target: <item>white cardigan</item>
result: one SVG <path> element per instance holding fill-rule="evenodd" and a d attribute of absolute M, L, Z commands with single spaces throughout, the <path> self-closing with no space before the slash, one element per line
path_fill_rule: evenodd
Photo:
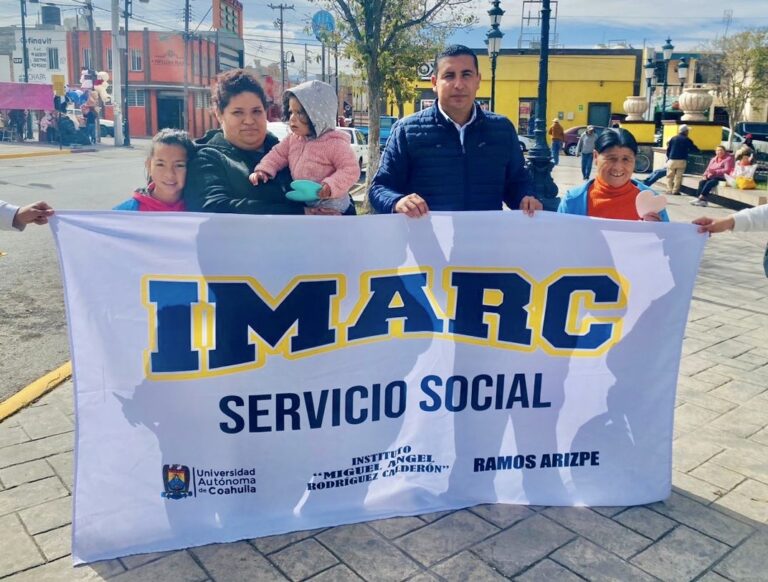
<path fill-rule="evenodd" d="M 0 230 L 24 230 L 23 227 L 20 229 L 15 229 L 13 226 L 13 221 L 19 207 L 4 201 L 0 200 Z"/>
<path fill-rule="evenodd" d="M 762 205 L 756 207 L 742 210 L 733 215 L 734 221 L 734 232 L 759 231 L 768 231 L 768 205 Z"/>

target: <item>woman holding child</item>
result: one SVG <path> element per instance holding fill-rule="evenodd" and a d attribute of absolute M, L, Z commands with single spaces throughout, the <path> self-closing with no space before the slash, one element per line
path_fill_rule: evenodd
<path fill-rule="evenodd" d="M 212 92 L 214 111 L 221 127 L 217 130 L 211 130 L 202 138 L 196 141 L 196 157 L 191 161 L 184 194 L 187 210 L 193 211 L 250 214 L 304 214 L 304 204 L 286 199 L 285 194 L 289 190 L 290 176 L 287 170 L 280 173 L 270 181 L 254 186 L 248 179 L 254 168 L 278 142 L 278 138 L 267 132 L 267 106 L 265 93 L 257 79 L 245 70 L 235 69 L 221 74 Z"/>

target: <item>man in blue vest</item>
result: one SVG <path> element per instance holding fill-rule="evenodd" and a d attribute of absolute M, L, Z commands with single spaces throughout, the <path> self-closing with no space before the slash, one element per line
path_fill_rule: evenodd
<path fill-rule="evenodd" d="M 532 180 L 527 170 L 514 126 L 506 117 L 482 110 L 475 100 L 480 81 L 477 58 L 472 50 L 461 45 L 447 47 L 436 59 L 435 72 L 431 80 L 437 99 L 432 106 L 398 122 L 389 137 L 379 169 L 373 180 L 370 192 L 371 205 L 379 213 L 402 213 L 412 217 L 420 217 L 431 211 L 484 210 L 501 210 L 504 203 L 511 209 L 520 209 L 530 214 L 542 208 L 542 204 L 534 195 Z"/>

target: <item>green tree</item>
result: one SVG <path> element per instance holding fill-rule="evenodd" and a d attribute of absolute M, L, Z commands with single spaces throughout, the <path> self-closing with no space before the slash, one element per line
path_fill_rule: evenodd
<path fill-rule="evenodd" d="M 390 66 L 400 58 L 398 51 L 407 40 L 407 35 L 412 32 L 429 29 L 438 34 L 446 34 L 450 31 L 465 27 L 473 23 L 475 19 L 467 9 L 473 0 L 315 0 L 337 14 L 341 36 L 347 40 L 346 53 L 362 71 L 366 79 L 369 111 L 369 150 L 368 181 L 378 170 L 381 103 L 388 85 L 394 90 L 395 84 L 389 79 L 402 68 Z M 415 78 L 415 66 L 410 74 Z"/>
<path fill-rule="evenodd" d="M 704 47 L 709 53 L 703 60 L 702 64 L 706 75 L 715 82 L 717 95 L 728 114 L 732 140 L 735 124 L 742 120 L 747 102 L 757 104 L 768 96 L 768 28 L 746 30 L 729 36 L 715 39 Z"/>
<path fill-rule="evenodd" d="M 384 83 L 383 87 L 385 94 L 393 98 L 398 107 L 398 117 L 404 117 L 404 103 L 414 100 L 417 94 L 416 88 L 418 79 L 416 72 L 419 65 L 425 62 L 432 60 L 434 56 L 444 44 L 446 34 L 444 30 L 437 30 L 430 28 L 410 29 L 402 32 L 396 40 L 390 53 L 383 55 L 380 61 L 380 67 L 383 71 Z"/>

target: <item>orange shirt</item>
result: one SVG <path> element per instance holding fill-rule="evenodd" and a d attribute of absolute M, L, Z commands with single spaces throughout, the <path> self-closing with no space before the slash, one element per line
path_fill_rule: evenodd
<path fill-rule="evenodd" d="M 635 201 L 640 189 L 630 181 L 618 188 L 611 187 L 598 177 L 588 189 L 588 216 L 594 217 L 629 220 L 641 220 L 637 212 Z"/>
<path fill-rule="evenodd" d="M 561 124 L 554 124 L 549 128 L 548 133 L 552 138 L 554 140 L 564 141 L 565 137 L 563 128 Z"/>

